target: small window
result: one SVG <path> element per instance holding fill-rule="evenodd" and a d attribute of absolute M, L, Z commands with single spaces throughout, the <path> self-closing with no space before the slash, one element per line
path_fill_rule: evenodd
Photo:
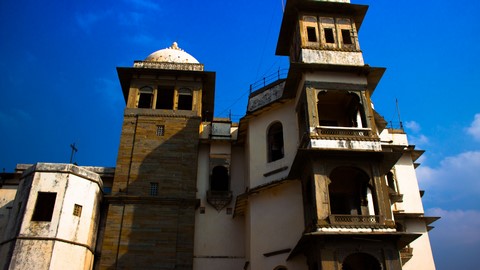
<path fill-rule="evenodd" d="M 57 193 L 51 192 L 38 192 L 37 198 L 34 211 L 32 217 L 32 221 L 51 221 L 55 204 L 56 197 Z"/>
<path fill-rule="evenodd" d="M 164 136 L 165 134 L 165 125 L 157 125 L 156 136 Z"/>
<path fill-rule="evenodd" d="M 154 182 L 151 182 L 150 185 L 150 195 L 153 196 L 157 196 L 158 194 L 158 183 Z"/>
<path fill-rule="evenodd" d="M 324 29 L 325 39 L 326 43 L 331 43 L 329 44 L 335 43 L 334 37 L 334 33 L 332 28 L 326 28 Z"/>
<path fill-rule="evenodd" d="M 317 42 L 316 28 L 314 27 L 307 27 L 307 37 L 309 42 Z"/>
<path fill-rule="evenodd" d="M 162 109 L 171 110 L 173 109 L 174 95 L 174 87 L 162 86 L 158 86 L 157 96 L 156 105 L 156 109 Z"/>
<path fill-rule="evenodd" d="M 190 89 L 184 88 L 178 91 L 179 96 L 178 97 L 178 110 L 192 110 L 192 105 L 193 101 L 192 92 Z"/>
<path fill-rule="evenodd" d="M 284 157 L 284 149 L 283 132 L 283 128 L 281 122 L 277 122 L 270 126 L 268 130 L 268 142 L 267 140 L 268 148 L 268 161 L 271 162 L 278 160 Z"/>
<path fill-rule="evenodd" d="M 342 29 L 341 31 L 342 35 L 343 44 L 350 45 L 352 44 L 352 40 L 350 30 L 346 29 Z"/>
<path fill-rule="evenodd" d="M 76 216 L 80 217 L 82 212 L 82 206 L 77 204 L 74 205 L 73 215 Z"/>

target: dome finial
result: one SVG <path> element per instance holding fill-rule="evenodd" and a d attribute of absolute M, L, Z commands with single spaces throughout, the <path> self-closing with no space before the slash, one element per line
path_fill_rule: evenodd
<path fill-rule="evenodd" d="M 177 42 L 173 42 L 171 47 L 170 48 L 170 49 L 181 50 L 178 46 L 178 43 Z"/>

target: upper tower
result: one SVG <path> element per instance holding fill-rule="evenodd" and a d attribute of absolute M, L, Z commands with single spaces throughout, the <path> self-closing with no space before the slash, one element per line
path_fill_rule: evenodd
<path fill-rule="evenodd" d="M 186 114 L 198 116 L 205 120 L 211 120 L 213 117 L 213 104 L 214 94 L 215 72 L 204 72 L 204 65 L 200 63 L 192 56 L 178 47 L 178 45 L 175 41 L 170 47 L 153 52 L 142 61 L 135 61 L 133 68 L 125 68 L 121 67 L 117 69 L 125 100 L 127 104 L 127 109 L 148 109 L 152 112 L 159 112 L 158 110 L 174 111 L 178 114 Z M 146 112 L 141 110 L 139 113 Z"/>
<path fill-rule="evenodd" d="M 295 0 L 293 1 L 287 1 L 276 51 L 277 55 L 289 56 L 291 62 L 307 63 L 348 65 L 363 66 L 364 62 L 357 35 L 367 10 L 369 6 L 350 4 L 349 0 L 325 1 L 309 1 Z"/>

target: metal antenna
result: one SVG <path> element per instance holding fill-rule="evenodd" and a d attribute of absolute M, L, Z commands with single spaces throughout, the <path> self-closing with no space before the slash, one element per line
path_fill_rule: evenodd
<path fill-rule="evenodd" d="M 70 145 L 70 146 L 72 150 L 71 152 L 70 163 L 72 163 L 74 155 L 78 150 L 75 145 L 75 143 L 71 144 Z"/>
<path fill-rule="evenodd" d="M 398 118 L 399 124 L 401 129 L 403 129 L 403 124 L 401 120 L 400 112 L 399 107 L 398 99 L 396 97 L 396 107 Z"/>

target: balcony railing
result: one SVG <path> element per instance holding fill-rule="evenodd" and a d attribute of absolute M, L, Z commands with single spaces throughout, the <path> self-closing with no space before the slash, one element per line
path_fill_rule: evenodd
<path fill-rule="evenodd" d="M 347 127 L 327 126 L 318 126 L 317 129 L 318 134 L 323 135 L 331 136 L 346 137 L 344 136 L 351 137 L 359 137 L 357 136 L 366 137 L 370 137 L 372 133 L 370 128 Z"/>
<path fill-rule="evenodd" d="M 231 202 L 233 196 L 231 191 L 214 191 L 211 190 L 207 191 L 207 202 L 214 207 L 217 211 L 221 210 Z"/>
<path fill-rule="evenodd" d="M 344 225 L 359 226 L 372 225 L 376 225 L 380 223 L 380 216 L 378 215 L 370 215 L 366 216 L 358 215 L 330 215 L 329 218 L 330 224 L 335 225 Z"/>
<path fill-rule="evenodd" d="M 400 250 L 400 253 L 402 265 L 403 265 L 413 257 L 413 248 L 409 246 L 406 247 Z"/>
<path fill-rule="evenodd" d="M 389 195 L 391 203 L 403 202 L 403 194 L 401 194 L 396 191 L 392 188 L 389 187 Z"/>

